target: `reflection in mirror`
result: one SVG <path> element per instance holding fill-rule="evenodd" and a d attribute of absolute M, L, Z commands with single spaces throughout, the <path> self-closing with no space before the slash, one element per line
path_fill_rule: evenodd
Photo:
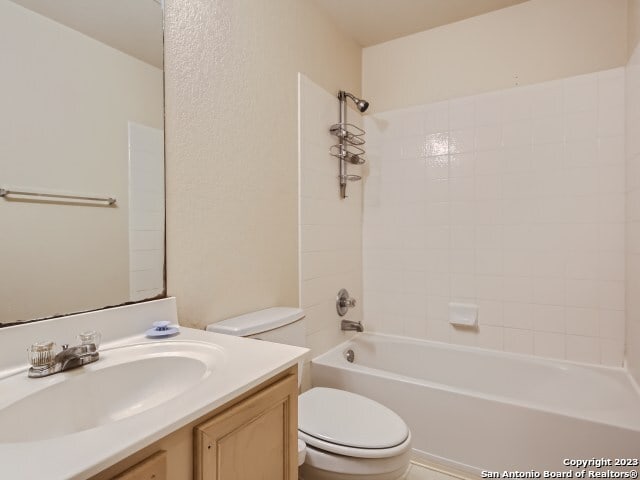
<path fill-rule="evenodd" d="M 0 125 L 0 325 L 100 308 L 164 295 L 164 155 L 163 136 L 162 7 L 154 0 L 0 0 L 0 90 L 2 110 Z M 115 203 L 94 198 L 113 198 Z"/>

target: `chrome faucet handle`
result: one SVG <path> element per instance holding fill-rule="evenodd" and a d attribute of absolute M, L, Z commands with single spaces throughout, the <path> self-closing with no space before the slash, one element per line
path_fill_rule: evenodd
<path fill-rule="evenodd" d="M 339 315 L 342 316 L 346 315 L 349 308 L 354 308 L 356 305 L 356 300 L 350 297 L 349 292 L 343 288 L 338 293 L 336 300 L 336 309 Z"/>
<path fill-rule="evenodd" d="M 340 303 L 341 303 L 341 305 L 347 308 L 354 308 L 356 305 L 356 299 L 350 298 L 346 299 L 342 299 Z"/>

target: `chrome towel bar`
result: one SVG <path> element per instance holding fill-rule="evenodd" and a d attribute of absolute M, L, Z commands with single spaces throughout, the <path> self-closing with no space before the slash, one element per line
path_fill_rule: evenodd
<path fill-rule="evenodd" d="M 0 188 L 0 197 L 6 197 L 10 195 L 27 196 L 41 197 L 59 199 L 82 200 L 101 202 L 105 202 L 109 205 L 114 205 L 117 200 L 112 197 L 96 197 L 90 196 L 55 193 L 51 193 L 35 192 L 12 190 Z"/>

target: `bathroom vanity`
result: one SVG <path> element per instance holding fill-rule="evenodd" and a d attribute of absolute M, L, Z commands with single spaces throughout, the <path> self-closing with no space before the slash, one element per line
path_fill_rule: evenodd
<path fill-rule="evenodd" d="M 221 480 L 241 478 L 262 478 L 297 479 L 297 367 L 292 367 L 208 414 L 130 456 L 124 460 L 94 476 L 92 480 L 114 479 L 123 480 L 182 480 L 193 479 Z"/>
<path fill-rule="evenodd" d="M 0 352 L 0 426 L 0 476 L 15 479 L 121 479 L 170 480 L 255 478 L 269 471 L 268 478 L 295 479 L 297 474 L 297 366 L 307 349 L 183 328 L 177 336 L 158 339 L 146 338 L 144 333 L 155 320 L 167 320 L 177 325 L 175 298 L 159 300 L 0 329 L 3 348 Z M 99 361 L 43 378 L 28 378 L 25 350 L 35 341 L 50 340 L 59 345 L 73 344 L 76 334 L 88 330 L 101 331 L 103 340 Z"/>

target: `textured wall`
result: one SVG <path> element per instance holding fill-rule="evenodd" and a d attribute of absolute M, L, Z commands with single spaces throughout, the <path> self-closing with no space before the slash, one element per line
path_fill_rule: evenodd
<path fill-rule="evenodd" d="M 624 353 L 625 264 L 624 247 L 624 68 L 612 70 L 367 116 L 365 122 L 371 142 L 371 173 L 365 186 L 364 247 L 365 320 L 377 331 L 569 360 L 622 366 Z M 469 302 L 479 305 L 479 329 L 475 330 L 453 328 L 448 322 L 448 302 Z"/>
<path fill-rule="evenodd" d="M 626 360 L 629 371 L 633 374 L 636 381 L 640 383 L 640 48 L 630 34 L 630 45 L 635 45 L 626 70 L 626 161 L 627 198 L 626 207 L 626 221 L 627 237 L 626 248 L 627 284 L 626 307 L 627 311 L 626 326 Z M 630 33 L 640 31 L 640 18 L 637 14 L 640 10 L 640 0 L 630 0 Z"/>
<path fill-rule="evenodd" d="M 625 65 L 627 58 L 627 0 L 531 0 L 518 5 L 367 48 L 363 51 L 363 95 L 373 98 L 372 111 L 381 111 L 485 92 L 520 85 L 531 84 Z"/>
<path fill-rule="evenodd" d="M 640 41 L 640 0 L 628 0 L 627 22 L 628 34 L 628 44 L 627 48 L 629 57 L 631 57 L 635 52 L 637 46 Z"/>
<path fill-rule="evenodd" d="M 361 49 L 335 28 L 327 16 L 308 1 L 290 0 L 199 0 L 188 2 L 169 0 L 166 4 L 166 61 L 167 251 L 168 294 L 178 296 L 181 320 L 188 325 L 201 326 L 234 315 L 275 305 L 296 305 L 298 301 L 298 210 L 297 72 L 304 72 L 330 92 L 343 88 L 359 93 L 361 69 Z"/>

